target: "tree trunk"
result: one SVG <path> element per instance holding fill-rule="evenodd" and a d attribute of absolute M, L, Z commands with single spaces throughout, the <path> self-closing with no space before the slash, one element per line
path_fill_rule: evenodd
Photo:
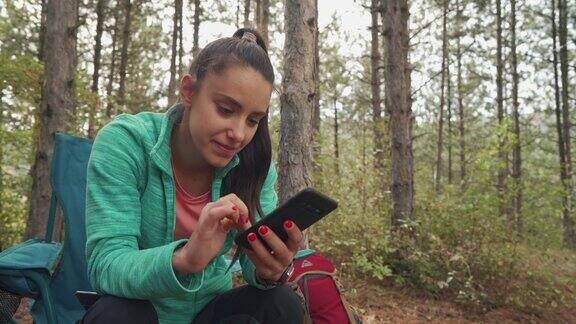
<path fill-rule="evenodd" d="M 269 27 L 270 5 L 270 0 L 260 0 L 262 1 L 261 6 L 261 24 L 259 28 L 259 30 L 262 36 L 267 47 L 269 47 Z"/>
<path fill-rule="evenodd" d="M 452 140 L 453 136 L 452 111 L 452 90 L 451 85 L 450 62 L 450 54 L 448 49 L 446 64 L 446 74 L 447 94 L 446 98 L 447 104 L 447 122 L 448 130 L 447 135 L 448 161 L 448 183 L 451 184 L 453 183 L 453 159 Z"/>
<path fill-rule="evenodd" d="M 123 27 L 122 45 L 121 52 L 119 72 L 120 74 L 119 84 L 118 99 L 118 104 L 125 112 L 125 91 L 126 73 L 128 61 L 128 52 L 130 36 L 131 20 L 131 13 L 132 5 L 130 0 L 124 0 L 123 5 L 125 17 Z"/>
<path fill-rule="evenodd" d="M 183 55 L 184 57 L 183 35 L 183 2 L 184 1 L 180 0 L 180 7 L 178 19 L 178 32 L 179 38 L 178 36 L 179 41 L 178 60 L 178 71 L 177 84 L 178 84 L 184 72 Z"/>
<path fill-rule="evenodd" d="M 50 168 L 56 132 L 67 130 L 69 120 L 73 117 L 75 104 L 74 77 L 77 62 L 76 53 L 78 14 L 78 2 L 74 0 L 50 0 L 47 4 L 47 11 L 45 41 L 44 51 L 45 67 L 42 86 L 39 128 L 35 161 L 31 170 L 32 184 L 32 190 L 30 196 L 30 206 L 26 232 L 26 238 L 42 236 L 45 232 L 51 197 L 50 178 Z"/>
<path fill-rule="evenodd" d="M 244 27 L 248 27 L 251 26 L 249 16 L 250 18 L 250 0 L 244 0 Z"/>
<path fill-rule="evenodd" d="M 334 122 L 333 126 L 334 146 L 335 168 L 336 172 L 336 176 L 339 180 L 340 175 L 339 158 L 339 142 L 338 138 L 339 128 L 338 120 L 337 99 L 333 97 L 333 102 Z"/>
<path fill-rule="evenodd" d="M 459 131 L 460 165 L 460 184 L 462 191 L 466 186 L 466 166 L 465 143 L 465 127 L 464 118 L 462 74 L 462 56 L 461 41 L 462 11 L 461 2 L 458 5 L 457 17 L 459 34 L 456 40 L 457 42 L 457 81 L 458 103 L 458 127 Z"/>
<path fill-rule="evenodd" d="M 39 37 L 38 52 L 38 56 L 37 56 L 39 61 L 42 62 L 44 61 L 44 46 L 45 42 L 46 26 L 47 8 L 47 4 L 48 0 L 41 0 L 41 9 L 40 24 Z"/>
<path fill-rule="evenodd" d="M 568 61 L 567 36 L 567 27 L 568 9 L 566 0 L 559 0 L 559 43 L 560 75 L 562 83 L 561 94 L 561 98 L 563 117 L 563 132 L 565 151 L 566 180 L 564 182 L 567 199 L 567 203 L 569 206 L 570 213 L 564 215 L 563 219 L 564 231 L 564 242 L 565 246 L 571 249 L 576 249 L 576 233 L 574 225 L 574 220 L 571 215 L 572 185 L 571 146 L 570 130 L 571 124 L 568 98 L 569 100 Z"/>
<path fill-rule="evenodd" d="M 513 209 L 513 217 L 517 231 L 520 235 L 522 232 L 522 190 L 522 170 L 521 147 L 520 121 L 518 95 L 519 75 L 518 77 L 517 66 L 516 31 L 516 0 L 511 0 L 511 46 L 512 90 L 513 117 L 514 121 L 514 132 L 516 140 L 514 144 L 513 151 L 512 178 L 514 182 Z"/>
<path fill-rule="evenodd" d="M 200 0 L 194 0 L 194 20 L 193 27 L 194 25 L 192 54 L 194 58 L 195 58 L 199 50 L 199 34 L 200 22 L 202 11 L 201 5 L 200 4 Z"/>
<path fill-rule="evenodd" d="M 435 171 L 435 190 L 437 194 L 442 193 L 442 179 L 443 163 L 442 159 L 443 147 L 443 140 L 444 132 L 443 128 L 444 118 L 445 94 L 446 74 L 447 52 L 447 45 L 448 41 L 447 36 L 447 26 L 448 4 L 448 0 L 443 0 L 443 21 L 442 44 L 442 54 L 441 77 L 440 107 L 438 117 L 437 155 Z"/>
<path fill-rule="evenodd" d="M 408 22 L 409 12 L 407 0 L 391 0 L 386 2 L 386 14 L 384 20 L 385 24 L 386 64 L 387 72 L 385 78 L 386 99 L 389 109 L 390 121 L 389 126 L 391 146 L 391 184 L 392 208 L 391 223 L 395 229 L 413 218 L 413 164 L 412 141 L 412 118 L 410 91 L 410 69 L 408 61 L 409 40 L 408 29 Z"/>
<path fill-rule="evenodd" d="M 261 28 L 261 12 L 262 12 L 261 8 L 261 4 L 262 0 L 255 0 L 256 4 L 255 9 L 255 15 L 254 20 L 255 18 L 255 24 L 254 24 L 258 30 Z"/>
<path fill-rule="evenodd" d="M 119 25 L 119 10 L 120 5 L 118 3 L 116 6 L 116 10 L 114 10 L 114 19 L 112 35 L 112 47 L 110 68 L 110 72 L 108 78 L 108 82 L 106 91 L 107 95 L 106 115 L 109 120 L 113 113 L 113 100 L 112 93 L 115 76 L 116 61 L 117 51 L 117 44 Z"/>
<path fill-rule="evenodd" d="M 280 100 L 281 108 L 280 138 L 278 159 L 279 163 L 279 199 L 281 204 L 302 189 L 312 184 L 311 178 L 312 166 L 312 148 L 311 144 L 312 120 L 316 91 L 316 86 L 314 80 L 314 66 L 315 60 L 314 43 L 315 33 L 317 28 L 316 23 L 314 0 L 285 0 L 285 34 L 282 91 Z"/>
<path fill-rule="evenodd" d="M 101 42 L 103 32 L 103 28 L 105 17 L 104 11 L 106 6 L 107 0 L 98 0 L 96 8 L 97 18 L 97 22 L 95 40 L 94 63 L 93 62 L 94 67 L 91 90 L 94 93 L 98 96 L 98 91 L 100 72 L 100 65 L 102 45 Z M 88 138 L 94 138 L 95 134 L 96 113 L 96 109 L 99 104 L 99 101 L 96 105 L 92 104 L 90 107 L 89 117 L 88 134 Z"/>
<path fill-rule="evenodd" d="M 504 119 L 503 94 L 503 68 L 504 70 L 502 54 L 502 25 L 501 0 L 496 0 L 497 38 L 497 75 L 496 79 L 497 95 L 497 115 L 498 125 L 500 128 L 504 127 L 505 120 Z M 507 155 L 505 151 L 505 136 L 501 136 L 498 145 L 498 158 L 499 164 L 498 171 L 497 188 L 500 208 L 499 209 L 500 215 L 505 216 L 509 215 L 507 199 L 506 200 L 507 186 L 506 180 L 507 176 Z"/>
<path fill-rule="evenodd" d="M 4 105 L 0 104 L 0 212 L 0 216 L 3 216 L 2 213 L 4 210 L 3 199 L 2 199 L 4 191 L 4 171 L 2 167 L 4 160 L 4 147 L 5 143 L 4 140 L 5 136 L 4 119 Z M 4 244 L 0 243 L 0 252 L 5 248 Z M 2 102 L 3 91 L 0 91 L 0 103 Z"/>
<path fill-rule="evenodd" d="M 176 91 L 177 65 L 178 41 L 178 32 L 179 16 L 182 11 L 182 0 L 175 0 L 175 9 L 173 17 L 172 47 L 171 48 L 172 52 L 171 56 L 170 73 L 170 77 L 168 89 L 168 103 L 170 107 L 175 103 L 176 99 Z"/>
<path fill-rule="evenodd" d="M 381 57 L 379 47 L 379 30 L 378 26 L 379 0 L 372 0 L 371 5 L 371 16 L 372 20 L 371 31 L 371 76 L 372 112 L 374 141 L 374 166 L 376 170 L 383 171 L 384 165 L 384 147 L 383 124 L 381 102 L 382 104 L 381 93 L 381 82 L 380 75 Z"/>
<path fill-rule="evenodd" d="M 319 55 L 319 31 L 316 27 L 314 34 L 314 82 L 315 86 L 314 107 L 314 111 L 312 119 L 312 127 L 313 159 L 313 167 L 314 169 L 313 174 L 322 174 L 321 165 L 318 160 L 321 153 L 321 146 L 319 142 L 321 121 L 320 114 L 320 93 L 319 70 L 320 66 Z M 315 26 L 318 26 L 317 20 L 318 18 L 318 0 L 314 0 L 315 14 Z M 321 186 L 322 178 L 314 178 L 314 186 Z"/>

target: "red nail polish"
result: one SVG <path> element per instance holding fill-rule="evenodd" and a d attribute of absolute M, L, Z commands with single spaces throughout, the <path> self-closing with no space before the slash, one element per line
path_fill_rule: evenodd
<path fill-rule="evenodd" d="M 233 206 L 232 209 L 234 211 L 236 211 L 238 209 L 237 206 Z"/>
<path fill-rule="evenodd" d="M 249 217 L 247 216 L 245 216 L 244 221 L 245 224 L 249 222 Z"/>
<path fill-rule="evenodd" d="M 253 233 L 249 233 L 247 236 L 248 240 L 252 242 L 254 242 L 256 239 L 256 235 Z"/>
<path fill-rule="evenodd" d="M 265 225 L 261 225 L 263 226 L 260 226 L 258 230 L 261 235 L 266 235 L 268 233 L 268 229 Z"/>
<path fill-rule="evenodd" d="M 287 229 L 289 229 L 295 224 L 290 220 L 286 220 L 284 223 L 284 227 Z"/>

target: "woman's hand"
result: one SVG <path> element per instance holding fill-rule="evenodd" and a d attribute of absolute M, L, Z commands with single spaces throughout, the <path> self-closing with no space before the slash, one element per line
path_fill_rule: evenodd
<path fill-rule="evenodd" d="M 299 228 L 290 220 L 284 221 L 284 228 L 288 235 L 288 241 L 285 243 L 273 232 L 267 226 L 261 226 L 258 230 L 260 235 L 271 250 L 268 250 L 255 233 L 248 233 L 248 242 L 252 247 L 252 251 L 245 250 L 247 255 L 255 265 L 257 278 L 262 280 L 274 282 L 279 280 L 286 268 L 292 263 L 294 256 L 299 251 L 303 235 Z"/>
<path fill-rule="evenodd" d="M 208 203 L 202 210 L 197 224 L 188 242 L 174 253 L 172 260 L 173 267 L 177 273 L 182 274 L 198 272 L 205 268 L 208 263 L 219 253 L 226 239 L 227 234 L 231 228 L 246 229 L 250 226 L 247 206 L 234 194 L 229 194 L 214 202 Z"/>

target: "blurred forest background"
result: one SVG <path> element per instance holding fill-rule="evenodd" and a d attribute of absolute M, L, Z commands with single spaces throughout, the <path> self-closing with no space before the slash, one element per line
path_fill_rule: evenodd
<path fill-rule="evenodd" d="M 573 312 L 576 307 L 576 236 L 571 144 L 576 103 L 576 3 L 565 0 L 410 0 L 364 0 L 336 2 L 312 0 L 122 1 L 92 0 L 1 0 L 0 9 L 0 251 L 31 236 L 43 236 L 50 195 L 48 179 L 54 132 L 61 131 L 89 138 L 117 114 L 166 110 L 177 98 L 178 81 L 199 48 L 218 37 L 230 36 L 237 27 L 252 26 L 261 31 L 269 42 L 269 52 L 277 73 L 277 85 L 269 111 L 281 201 L 309 184 L 340 201 L 338 211 L 308 231 L 310 246 L 334 258 L 360 308 L 366 307 L 365 290 L 380 292 L 389 289 L 428 299 L 450 301 L 478 315 L 504 306 L 539 317 L 548 312 Z M 348 16 L 358 17 L 356 29 L 345 28 Z M 330 11 L 330 18 L 320 22 L 318 12 Z"/>

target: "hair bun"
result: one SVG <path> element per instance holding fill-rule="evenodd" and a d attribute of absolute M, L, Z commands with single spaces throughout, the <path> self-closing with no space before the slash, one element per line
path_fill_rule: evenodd
<path fill-rule="evenodd" d="M 244 39 L 250 42 L 257 43 L 257 36 L 251 32 L 247 31 L 245 31 L 241 38 L 242 39 Z"/>

